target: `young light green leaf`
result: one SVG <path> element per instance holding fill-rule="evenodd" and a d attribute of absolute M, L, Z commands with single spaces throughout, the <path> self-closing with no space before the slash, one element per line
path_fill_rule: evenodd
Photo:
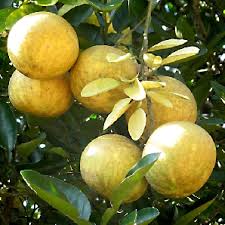
<path fill-rule="evenodd" d="M 3 8 L 5 9 L 1 9 L 0 12 L 0 33 L 4 31 L 6 27 L 6 20 L 9 15 L 16 9 L 13 8 Z"/>
<path fill-rule="evenodd" d="M 34 3 L 41 6 L 50 6 L 54 5 L 59 1 L 57 0 L 35 0 Z"/>
<path fill-rule="evenodd" d="M 133 56 L 129 53 L 126 54 L 121 56 L 122 55 L 120 55 L 113 53 L 108 53 L 106 57 L 107 61 L 111 63 L 121 62 L 127 60 L 127 59 L 131 59 L 132 57 Z"/>
<path fill-rule="evenodd" d="M 41 198 L 53 207 L 55 208 L 68 217 L 73 221 L 79 225 L 92 225 L 88 220 L 90 216 L 91 212 L 91 207 L 89 202 L 87 198 L 79 189 L 72 185 L 64 182 L 56 178 L 49 176 L 43 175 L 35 171 L 29 170 L 24 170 L 20 172 L 23 178 L 29 187 Z"/>
<path fill-rule="evenodd" d="M 8 104 L 7 104 L 4 102 L 0 102 L 0 146 L 7 150 L 8 150 L 9 157 L 11 154 L 11 152 L 14 148 L 16 143 L 17 137 L 17 129 L 16 120 L 14 115 Z"/>
<path fill-rule="evenodd" d="M 175 223 L 174 225 L 186 225 L 190 223 L 191 222 L 205 210 L 215 201 L 215 198 L 207 202 L 193 210 L 183 216 L 179 218 L 178 219 Z"/>
<path fill-rule="evenodd" d="M 130 103 L 131 99 L 129 98 L 124 98 L 126 99 L 122 99 L 117 102 L 114 107 L 112 111 L 107 117 L 104 124 L 103 130 L 105 130 L 109 127 L 118 119 L 125 113 L 130 106 Z"/>
<path fill-rule="evenodd" d="M 165 82 L 157 81 L 143 81 L 141 82 L 143 87 L 145 87 L 143 88 L 147 90 L 150 89 L 159 88 L 167 86 L 166 85 L 166 83 Z"/>
<path fill-rule="evenodd" d="M 19 157 L 23 159 L 28 157 L 45 139 L 46 138 L 46 134 L 45 133 L 41 133 L 39 137 L 28 142 L 24 143 L 21 144 L 16 146 L 17 154 L 18 152 Z"/>
<path fill-rule="evenodd" d="M 113 207 L 114 208 L 118 209 L 121 204 L 129 195 L 133 190 L 137 184 L 139 182 L 143 179 L 145 175 L 157 160 L 160 154 L 161 153 L 152 153 L 154 154 L 149 154 L 142 158 L 138 163 L 134 165 L 128 173 L 126 177 L 121 183 L 113 192 L 110 199 Z"/>
<path fill-rule="evenodd" d="M 138 108 L 131 116 L 129 119 L 128 124 L 128 130 L 130 135 L 132 139 L 136 141 L 140 138 L 144 131 L 146 124 L 146 115 L 145 111 L 141 108 Z"/>
<path fill-rule="evenodd" d="M 89 83 L 82 89 L 81 94 L 82 97 L 89 97 L 97 95 L 108 91 L 117 88 L 121 83 L 121 82 L 112 78 L 100 78 L 98 79 L 93 81 Z"/>
<path fill-rule="evenodd" d="M 172 102 L 168 99 L 165 95 L 158 92 L 152 91 L 148 91 L 147 94 L 152 100 L 165 106 L 165 107 L 172 108 L 173 106 Z"/>
<path fill-rule="evenodd" d="M 153 70 L 154 70 L 158 69 L 161 65 L 163 61 L 161 57 L 160 56 L 156 56 L 150 53 L 145 53 L 147 54 L 144 54 L 143 58 L 148 67 L 152 69 Z"/>
<path fill-rule="evenodd" d="M 135 76 L 135 77 L 131 79 L 127 79 L 122 77 L 120 77 L 120 80 L 125 83 L 132 83 L 136 80 L 138 76 Z"/>
<path fill-rule="evenodd" d="M 131 83 L 129 87 L 124 89 L 124 93 L 132 99 L 137 101 L 141 101 L 141 100 L 145 99 L 146 95 L 146 93 L 141 83 L 138 79 L 137 77 L 134 82 L 132 84 Z"/>
<path fill-rule="evenodd" d="M 187 42 L 187 40 L 181 39 L 170 39 L 160 42 L 153 46 L 148 49 L 148 51 L 152 52 L 155 51 L 160 50 L 167 49 L 182 45 Z"/>
<path fill-rule="evenodd" d="M 167 92 L 169 93 L 176 96 L 186 100 L 190 100 L 191 99 L 187 96 L 176 92 Z M 159 90 L 159 92 L 160 92 L 160 91 Z"/>
<path fill-rule="evenodd" d="M 186 47 L 176 51 L 171 54 L 164 59 L 163 58 L 162 65 L 165 65 L 175 62 L 192 57 L 198 54 L 200 50 L 198 47 L 192 46 L 190 47 Z"/>

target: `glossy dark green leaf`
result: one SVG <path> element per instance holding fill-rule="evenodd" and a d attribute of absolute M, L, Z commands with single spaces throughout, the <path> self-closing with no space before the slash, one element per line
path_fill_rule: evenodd
<path fill-rule="evenodd" d="M 213 88 L 217 96 L 221 99 L 224 104 L 225 104 L 225 86 L 222 85 L 215 81 L 213 81 L 212 80 L 211 85 Z"/>
<path fill-rule="evenodd" d="M 13 2 L 13 0 L 1 0 L 0 3 L 0 10 L 2 8 L 11 7 Z"/>
<path fill-rule="evenodd" d="M 0 12 L 0 32 L 3 32 L 4 31 L 6 27 L 6 22 L 5 24 L 7 17 L 16 9 L 10 8 L 4 8 L 6 9 L 1 9 Z"/>
<path fill-rule="evenodd" d="M 38 196 L 47 202 L 52 206 L 68 217 L 72 220 L 79 225 L 88 225 L 92 224 L 88 221 L 91 213 L 91 207 L 89 202 L 87 198 L 79 189 L 72 185 L 64 182 L 56 178 L 44 175 L 41 174 L 35 171 L 29 170 L 24 170 L 20 172 L 23 178 L 29 187 L 34 191 L 35 191 Z"/>
<path fill-rule="evenodd" d="M 37 5 L 31 4 L 26 4 L 28 5 L 23 5 L 18 9 L 17 9 L 14 11 L 7 17 L 6 22 L 6 27 L 7 29 L 11 29 L 12 26 L 20 19 L 24 16 L 29 14 L 35 12 L 43 10 L 42 7 L 41 7 Z"/>
<path fill-rule="evenodd" d="M 121 32 L 128 27 L 131 21 L 131 19 L 129 15 L 128 7 L 128 3 L 125 1 L 124 1 L 120 8 L 117 10 L 116 11 L 113 17 L 112 22 L 114 28 L 117 32 Z"/>
<path fill-rule="evenodd" d="M 132 224 L 141 225 L 147 225 L 149 224 L 155 219 L 159 216 L 159 210 L 155 208 L 147 207 L 149 208 L 144 208 L 140 210 L 139 211 L 135 210 L 129 214 L 124 217 L 121 222 L 120 225 L 134 225 Z"/>
<path fill-rule="evenodd" d="M 105 4 L 104 5 L 101 1 L 95 0 L 59 0 L 59 2 L 61 2 L 65 4 L 78 5 L 87 4 L 93 7 L 94 9 L 102 11 L 111 11 L 117 9 L 122 4 L 123 0 L 112 0 Z"/>
<path fill-rule="evenodd" d="M 189 40 L 194 41 L 194 37 L 195 35 L 193 27 L 191 26 L 185 17 L 181 16 L 177 21 L 175 30 L 177 38 L 181 38 Z"/>
<path fill-rule="evenodd" d="M 136 224 L 137 216 L 137 209 L 135 209 L 135 210 L 123 217 L 123 218 L 120 223 L 120 225 L 132 225 Z"/>
<path fill-rule="evenodd" d="M 177 220 L 174 225 L 186 225 L 193 221 L 193 220 L 209 207 L 212 205 L 215 200 L 215 198 L 211 200 L 198 207 L 190 212 L 186 214 Z"/>
<path fill-rule="evenodd" d="M 0 101 L 0 146 L 1 146 L 9 151 L 9 154 L 14 148 L 16 143 L 17 137 L 17 128 L 16 121 L 15 117 L 8 104 L 5 103 Z"/>
<path fill-rule="evenodd" d="M 50 6 L 54 5 L 59 1 L 57 0 L 35 0 L 34 3 L 40 6 Z"/>
<path fill-rule="evenodd" d="M 39 137 L 32 140 L 28 142 L 20 144 L 21 145 L 17 145 L 16 149 L 18 154 L 21 158 L 26 158 L 35 150 L 36 150 L 37 147 L 44 141 L 46 137 L 45 133 L 41 133 Z"/>
<path fill-rule="evenodd" d="M 76 27 L 76 26 L 80 25 L 80 23 L 84 22 L 86 18 L 87 18 L 93 13 L 93 9 L 90 6 L 86 5 L 83 5 L 76 7 L 72 9 L 67 13 L 64 16 L 65 19 L 71 24 Z"/>

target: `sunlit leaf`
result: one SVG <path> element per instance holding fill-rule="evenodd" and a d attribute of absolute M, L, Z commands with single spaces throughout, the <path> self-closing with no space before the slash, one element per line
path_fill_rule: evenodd
<path fill-rule="evenodd" d="M 106 57 L 107 61 L 110 62 L 116 62 L 114 63 L 124 61 L 128 59 L 131 59 L 132 57 L 133 56 L 129 53 L 126 54 L 122 56 L 114 53 L 108 53 Z"/>
<path fill-rule="evenodd" d="M 152 89 L 156 88 L 165 87 L 166 85 L 166 83 L 165 82 L 157 81 L 143 81 L 141 82 L 143 87 L 145 88 L 143 89 L 149 90 L 147 89 Z"/>
<path fill-rule="evenodd" d="M 132 83 L 136 80 L 138 76 L 135 76 L 135 77 L 131 79 L 127 79 L 122 77 L 120 77 L 120 80 L 125 83 Z"/>
<path fill-rule="evenodd" d="M 138 108 L 131 116 L 129 119 L 128 126 L 128 130 L 131 137 L 135 141 L 139 139 L 143 133 L 146 125 L 146 115 L 145 111 L 141 108 Z"/>
<path fill-rule="evenodd" d="M 153 91 L 148 91 L 147 94 L 152 100 L 156 102 L 165 106 L 165 107 L 172 108 L 173 106 L 172 102 L 164 95 L 160 93 Z"/>
<path fill-rule="evenodd" d="M 168 40 L 167 40 L 160 42 L 153 46 L 148 49 L 148 51 L 154 51 L 166 49 L 171 48 L 182 45 L 187 42 L 187 40 L 181 39 L 170 39 Z"/>
<path fill-rule="evenodd" d="M 154 70 L 160 67 L 162 63 L 163 60 L 162 59 L 160 56 L 154 56 L 156 55 L 149 53 L 145 53 L 147 54 L 144 54 L 143 58 L 148 67 L 149 67 Z"/>
<path fill-rule="evenodd" d="M 132 84 L 131 83 L 129 87 L 124 89 L 124 93 L 132 99 L 138 101 L 143 100 L 146 96 L 146 95 L 145 91 L 141 83 L 138 79 L 137 77 L 134 82 Z"/>
<path fill-rule="evenodd" d="M 198 47 L 193 46 L 189 47 L 186 47 L 181 49 L 174 52 L 164 59 L 163 58 L 162 65 L 166 65 L 174 62 L 188 58 L 194 56 L 198 54 L 200 50 Z"/>
<path fill-rule="evenodd" d="M 171 94 L 184 99 L 189 100 L 191 99 L 187 96 L 176 92 L 168 92 Z"/>
<path fill-rule="evenodd" d="M 89 83 L 82 89 L 81 94 L 82 97 L 89 97 L 97 95 L 110 90 L 114 89 L 120 85 L 121 83 L 121 82 L 112 78 L 100 78 L 98 79 L 93 81 Z"/>
<path fill-rule="evenodd" d="M 50 6 L 54 5 L 59 1 L 57 0 L 35 0 L 34 3 L 41 6 Z"/>
<path fill-rule="evenodd" d="M 104 130 L 111 126 L 114 122 L 122 116 L 127 110 L 129 108 L 131 99 L 129 98 L 124 98 L 126 99 L 122 99 L 117 102 L 114 107 L 112 111 L 108 116 L 105 121 L 103 129 Z"/>

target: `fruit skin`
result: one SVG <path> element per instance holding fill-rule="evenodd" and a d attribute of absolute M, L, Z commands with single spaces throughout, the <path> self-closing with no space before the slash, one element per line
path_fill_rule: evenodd
<path fill-rule="evenodd" d="M 166 83 L 166 86 L 162 88 L 161 89 L 166 92 L 175 92 L 183 95 L 188 97 L 190 99 L 189 100 L 170 94 L 164 96 L 172 102 L 173 106 L 172 108 L 169 108 L 159 103 L 152 100 L 152 109 L 154 116 L 154 129 L 165 123 L 175 121 L 189 121 L 194 123 L 196 121 L 197 117 L 197 105 L 195 99 L 193 95 L 186 85 L 174 78 L 167 76 L 158 76 L 161 81 Z M 133 104 L 129 109 L 126 114 L 126 116 L 127 122 L 136 108 L 136 104 Z M 147 119 L 147 124 L 144 132 L 144 136 L 147 136 L 150 125 L 149 119 Z M 147 105 L 146 101 L 143 101 L 141 106 L 147 114 Z"/>
<path fill-rule="evenodd" d="M 111 194 L 114 189 L 120 184 L 127 174 L 133 165 L 137 163 L 141 157 L 142 152 L 140 150 L 134 143 L 127 138 L 123 136 L 114 134 L 106 134 L 95 139 L 90 142 L 82 153 L 81 157 L 80 166 L 81 173 L 82 177 L 87 184 L 93 189 L 97 192 L 105 197 L 110 199 Z M 147 184 L 145 178 L 138 183 L 134 190 L 125 202 L 131 202 L 136 200 L 142 196 L 146 190 Z"/>
<path fill-rule="evenodd" d="M 161 152 L 160 157 L 146 175 L 146 177 L 150 185 L 158 192 L 167 197 L 176 198 L 180 198 L 188 196 L 199 190 L 207 181 L 215 165 L 216 159 L 216 147 L 211 137 L 204 129 L 197 125 L 186 121 L 176 121 L 174 122 L 166 123 L 155 130 L 148 140 L 143 152 L 143 156 L 156 152 Z"/>
<path fill-rule="evenodd" d="M 42 117 L 55 117 L 60 115 L 67 111 L 71 104 L 72 98 L 72 94 L 70 89 L 69 82 L 68 78 L 64 76 L 63 77 L 55 78 L 51 80 L 37 80 L 29 78 L 25 76 L 18 71 L 15 71 L 10 79 L 8 90 L 10 100 L 14 107 L 20 111 L 30 113 L 37 116 Z"/>
<path fill-rule="evenodd" d="M 24 17 L 16 22 L 9 33 L 7 46 L 9 57 L 16 69 L 28 77 L 36 79 L 50 79 L 65 74 L 70 69 L 77 59 L 79 52 L 79 45 L 76 33 L 72 26 L 63 18 L 55 14 L 47 12 L 35 12 Z"/>
<path fill-rule="evenodd" d="M 80 102 L 87 108 L 96 112 L 103 113 L 110 113 L 115 103 L 121 99 L 127 96 L 122 92 L 124 85 L 117 88 L 104 93 L 102 93 L 96 96 L 88 97 L 81 97 L 81 92 L 84 87 L 90 82 L 100 78 L 113 78 L 120 81 L 120 78 L 131 79 L 135 77 L 137 73 L 137 65 L 135 61 L 128 59 L 124 61 L 118 62 L 108 62 L 106 58 L 108 53 L 112 53 L 120 55 L 125 55 L 125 53 L 119 49 L 110 46 L 102 45 L 98 45 L 89 48 L 84 51 L 80 54 L 78 59 L 71 71 L 71 85 L 72 91 L 76 99 Z"/>

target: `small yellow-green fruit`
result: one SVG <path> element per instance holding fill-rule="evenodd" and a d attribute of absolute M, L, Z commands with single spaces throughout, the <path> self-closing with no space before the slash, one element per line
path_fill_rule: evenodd
<path fill-rule="evenodd" d="M 72 95 L 69 84 L 69 79 L 65 76 L 60 77 L 49 80 L 38 80 L 32 79 L 22 74 L 16 70 L 13 74 L 10 80 L 8 88 L 9 97 L 11 102 L 15 108 L 22 112 L 30 113 L 37 116 L 42 117 L 55 117 L 60 115 L 67 111 L 71 104 L 72 99 Z"/>
<path fill-rule="evenodd" d="M 121 56 L 127 54 L 119 49 L 110 46 L 104 45 L 99 45 L 88 48 L 80 54 L 76 63 L 71 71 L 71 85 L 72 91 L 76 99 L 80 102 L 87 108 L 96 112 L 105 113 L 110 113 L 112 110 L 115 103 L 121 99 L 126 97 L 123 91 L 124 85 L 120 86 L 114 89 L 98 95 L 90 97 L 82 97 L 81 94 L 82 89 L 90 82 L 100 78 L 112 78 L 118 80 L 129 80 L 133 78 L 137 75 L 137 63 L 131 59 L 127 59 L 119 62 L 108 62 L 107 55 L 112 53 Z"/>
<path fill-rule="evenodd" d="M 18 21 L 17 21 L 9 33 L 7 47 L 10 59 L 17 70 L 18 70 L 28 77 L 36 79 L 50 79 L 65 74 L 70 69 L 77 59 L 79 52 L 79 45 L 76 33 L 72 26 L 63 18 L 55 14 L 48 12 L 36 12 L 23 17 Z"/>
<path fill-rule="evenodd" d="M 166 83 L 166 86 L 155 90 L 156 91 L 163 91 L 165 97 L 172 103 L 172 107 L 167 107 L 160 103 L 155 101 L 154 99 L 151 99 L 152 105 L 151 103 L 152 111 L 154 116 L 153 121 L 154 119 L 154 129 L 165 123 L 175 121 L 189 121 L 194 123 L 197 118 L 197 105 L 195 99 L 193 95 L 187 86 L 178 80 L 174 78 L 166 76 L 158 76 L 161 81 Z M 134 112 L 139 102 L 134 102 L 131 106 L 127 111 L 125 115 L 128 122 L 130 117 Z M 147 117 L 147 123 L 144 132 L 142 136 L 145 140 L 149 138 L 150 121 Z M 141 108 L 143 108 L 148 117 L 147 103 L 145 99 L 142 103 Z M 176 93 L 184 96 L 188 98 L 188 99 L 183 98 L 171 93 Z"/>
<path fill-rule="evenodd" d="M 160 152 L 161 154 L 159 158 L 146 175 L 146 177 L 150 185 L 158 192 L 167 197 L 176 198 L 180 198 L 188 196 L 199 190 L 207 181 L 215 165 L 216 159 L 216 147 L 211 137 L 204 129 L 197 125 L 186 121 L 176 121 L 174 122 L 166 123 L 155 130 L 148 140 L 143 152 L 143 156 L 151 153 Z"/>
<path fill-rule="evenodd" d="M 114 134 L 108 134 L 99 137 L 90 142 L 87 146 L 83 152 L 81 156 L 80 167 L 82 177 L 87 184 L 98 193 L 107 198 L 110 199 L 112 192 L 122 181 L 126 176 L 131 167 L 139 161 L 142 153 L 138 147 L 131 141 L 127 138 L 123 136 Z M 130 195 L 124 202 L 131 202 L 136 200 L 140 198 L 145 192 L 147 187 L 147 183 L 145 179 L 143 179 L 136 185 L 133 191 Z"/>

